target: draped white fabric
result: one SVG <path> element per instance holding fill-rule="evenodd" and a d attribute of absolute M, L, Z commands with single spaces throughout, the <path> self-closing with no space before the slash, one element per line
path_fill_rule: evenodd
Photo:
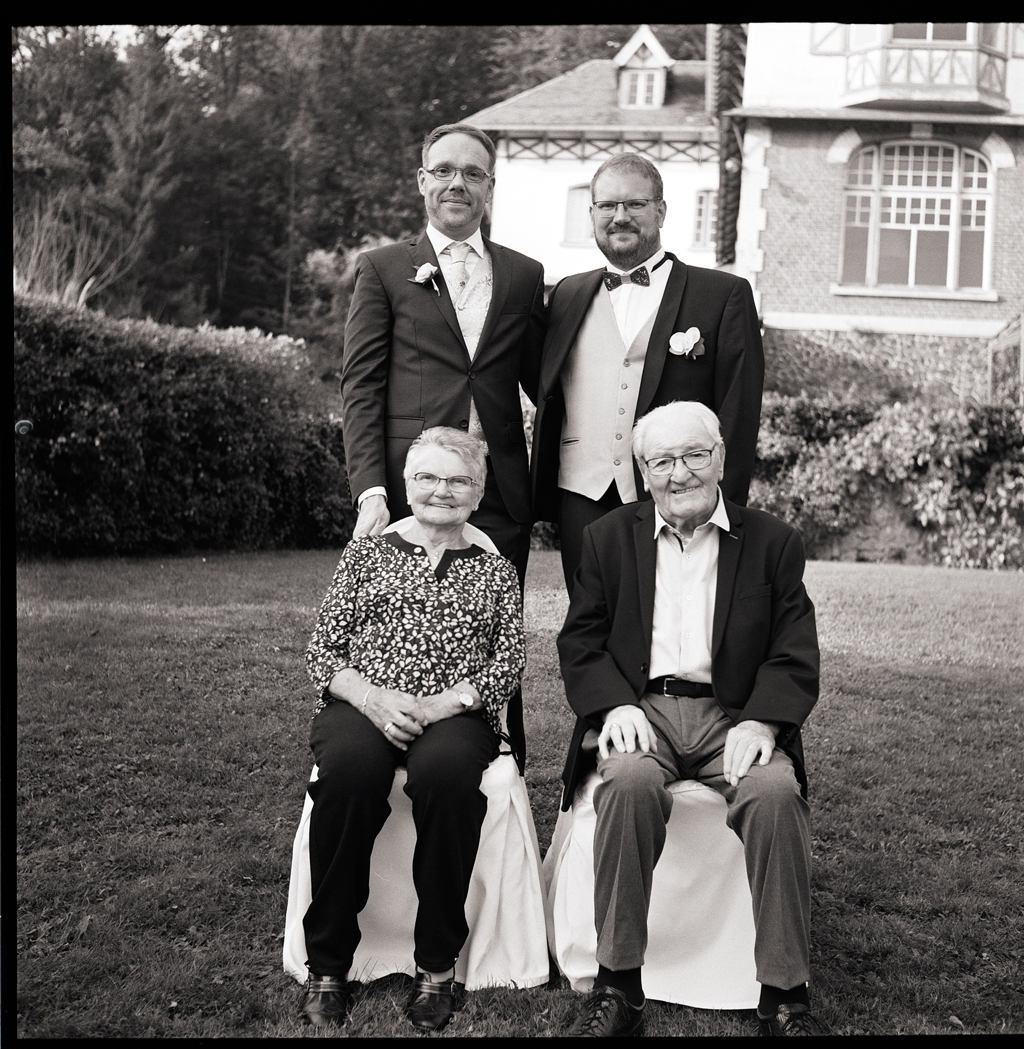
<path fill-rule="evenodd" d="M 470 991 L 493 985 L 528 987 L 544 984 L 550 976 L 538 842 L 525 784 L 511 755 L 504 754 L 495 759 L 483 774 L 481 789 L 489 800 L 466 907 L 470 935 L 456 964 L 456 977 Z M 392 811 L 373 848 L 369 902 L 358 918 L 362 934 L 348 978 L 368 982 L 398 971 L 413 975 L 413 932 L 417 903 L 411 872 L 415 835 L 410 800 L 404 791 L 406 770 L 399 766 L 389 800 Z M 294 841 L 283 953 L 284 970 L 301 982 L 308 977 L 302 920 L 311 898 L 308 846 L 312 801 L 307 793 L 301 820 Z"/>
<path fill-rule="evenodd" d="M 756 1007 L 760 989 L 755 977 L 753 916 L 741 842 L 725 824 L 726 802 L 716 791 L 688 779 L 668 785 L 675 798 L 665 846 L 654 874 L 648 928 L 649 940 L 642 975 L 647 998 L 706 1009 L 746 1009 Z M 582 787 L 569 811 L 560 813 L 552 841 L 543 865 L 548 913 L 549 947 L 559 967 L 576 991 L 590 990 L 597 971 L 594 896 L 593 844 L 596 820 L 592 794 L 601 777 L 594 771 Z"/>

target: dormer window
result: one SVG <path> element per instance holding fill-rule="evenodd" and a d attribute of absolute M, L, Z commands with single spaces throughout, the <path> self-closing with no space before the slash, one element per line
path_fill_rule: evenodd
<path fill-rule="evenodd" d="M 665 101 L 667 70 L 674 64 L 647 24 L 641 26 L 615 57 L 614 61 L 619 71 L 619 107 L 626 109 L 661 108 Z"/>
<path fill-rule="evenodd" d="M 626 98 L 624 103 L 625 107 L 650 108 L 656 106 L 657 80 L 660 71 L 663 80 L 664 75 L 663 71 L 653 70 L 627 70 L 623 72 L 626 80 Z"/>

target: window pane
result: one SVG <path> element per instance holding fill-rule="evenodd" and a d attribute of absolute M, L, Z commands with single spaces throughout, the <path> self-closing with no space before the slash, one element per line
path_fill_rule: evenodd
<path fill-rule="evenodd" d="M 866 284 L 867 252 L 869 228 L 861 226 L 848 226 L 845 231 L 843 261 L 841 283 L 861 285 Z"/>
<path fill-rule="evenodd" d="M 593 229 L 589 213 L 590 195 L 590 189 L 588 185 L 570 188 L 568 194 L 565 233 L 565 241 L 570 244 L 583 244 L 592 243 Z"/>
<path fill-rule="evenodd" d="M 915 286 L 947 286 L 947 269 L 949 234 L 945 231 L 929 230 L 919 230 L 917 237 L 917 246 L 915 270 Z"/>
<path fill-rule="evenodd" d="M 879 239 L 878 281 L 883 284 L 907 285 L 909 281 L 909 267 L 911 230 L 881 229 Z"/>
<path fill-rule="evenodd" d="M 628 90 L 627 103 L 630 105 L 636 105 L 638 98 L 638 89 L 640 74 L 637 72 L 630 72 L 628 75 Z"/>
<path fill-rule="evenodd" d="M 896 23 L 893 27 L 893 39 L 912 39 L 923 40 L 927 38 L 927 23 Z"/>
<path fill-rule="evenodd" d="M 966 41 L 967 37 L 967 23 L 933 23 L 932 40 Z"/>
<path fill-rule="evenodd" d="M 965 230 L 961 230 L 959 269 L 959 284 L 960 288 L 983 286 L 983 270 L 984 232 L 980 230 Z"/>

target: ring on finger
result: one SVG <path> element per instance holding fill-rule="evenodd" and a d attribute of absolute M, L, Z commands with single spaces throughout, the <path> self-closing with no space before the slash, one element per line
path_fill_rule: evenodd
<path fill-rule="evenodd" d="M 395 726 L 393 722 L 389 721 L 385 723 L 383 730 L 386 734 L 390 734 L 394 730 Z"/>

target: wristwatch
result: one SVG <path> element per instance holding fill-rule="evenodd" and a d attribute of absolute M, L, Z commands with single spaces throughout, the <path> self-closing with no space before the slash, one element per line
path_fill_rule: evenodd
<path fill-rule="evenodd" d="M 457 691 L 456 693 L 460 702 L 467 710 L 473 707 L 475 701 L 472 696 L 467 693 Z"/>

